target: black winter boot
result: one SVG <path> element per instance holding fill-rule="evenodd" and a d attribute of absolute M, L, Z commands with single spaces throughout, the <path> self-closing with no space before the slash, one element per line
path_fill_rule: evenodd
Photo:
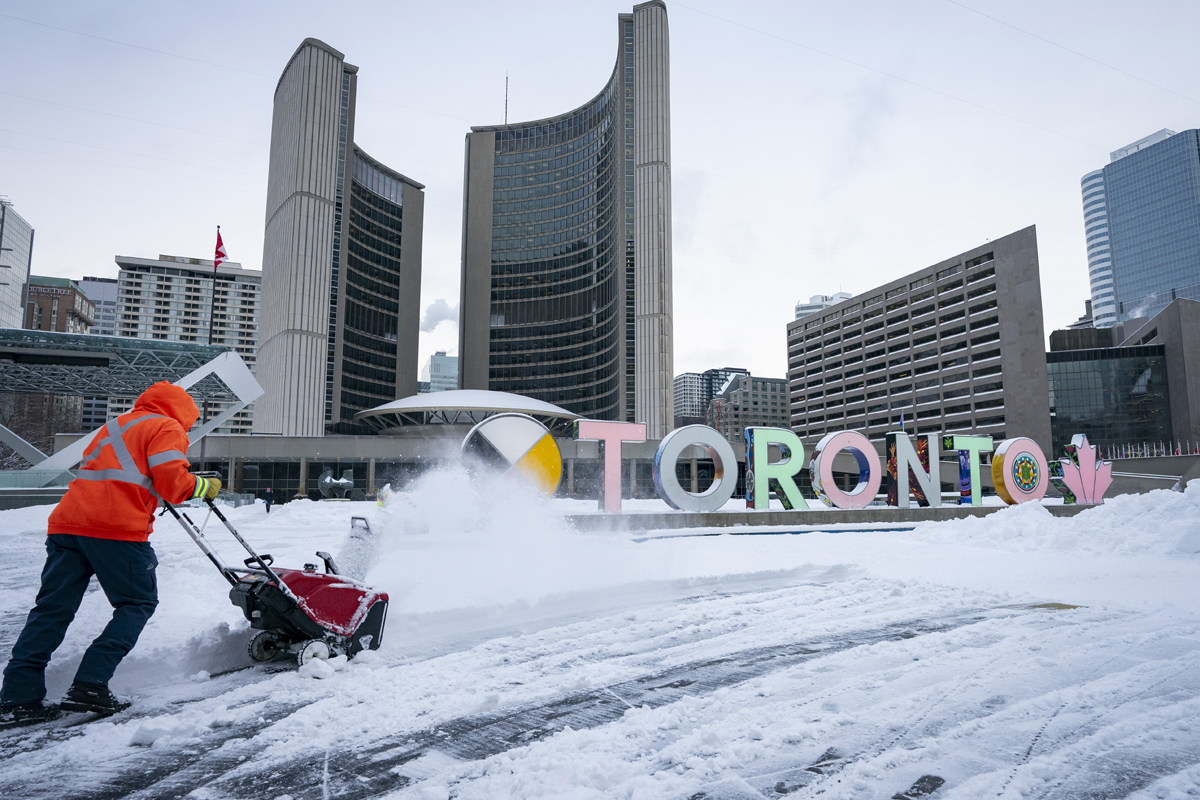
<path fill-rule="evenodd" d="M 118 713 L 129 708 L 131 704 L 127 701 L 119 698 L 111 693 L 107 686 L 79 681 L 74 681 L 60 705 L 61 710 L 75 712 L 90 712 L 108 715 Z"/>
<path fill-rule="evenodd" d="M 10 703 L 0 704 L 0 728 L 44 722 L 57 718 L 60 714 L 59 708 L 54 705 L 46 705 L 41 700 L 27 703 Z"/>

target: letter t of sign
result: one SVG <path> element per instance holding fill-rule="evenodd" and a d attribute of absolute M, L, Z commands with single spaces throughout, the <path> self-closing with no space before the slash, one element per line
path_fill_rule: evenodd
<path fill-rule="evenodd" d="M 599 440 L 603 465 L 604 511 L 609 512 L 621 512 L 621 476 L 622 442 L 646 442 L 647 424 L 612 421 L 586 420 L 577 420 L 575 424 L 574 439 L 579 440 Z"/>

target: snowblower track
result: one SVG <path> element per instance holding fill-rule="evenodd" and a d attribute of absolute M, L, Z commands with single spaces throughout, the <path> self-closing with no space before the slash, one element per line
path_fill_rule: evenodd
<path fill-rule="evenodd" d="M 217 779 L 205 788 L 215 797 L 273 796 L 286 793 L 298 800 L 327 796 L 353 800 L 376 797 L 405 787 L 413 781 L 403 774 L 403 766 L 434 752 L 462 762 L 477 761 L 551 736 L 567 727 L 576 730 L 595 728 L 618 720 L 630 707 L 660 707 L 686 696 L 701 696 L 802 662 L 855 648 L 953 630 L 988 618 L 982 608 L 938 620 L 911 620 L 851 634 L 819 637 L 783 645 L 755 648 L 721 657 L 684 664 L 654 674 L 561 698 L 552 702 L 514 711 L 471 716 L 445 722 L 414 734 L 385 740 L 354 752 L 330 753 L 328 777 L 323 771 L 325 756 L 318 754 L 270 770 L 266 777 L 243 775 Z"/>

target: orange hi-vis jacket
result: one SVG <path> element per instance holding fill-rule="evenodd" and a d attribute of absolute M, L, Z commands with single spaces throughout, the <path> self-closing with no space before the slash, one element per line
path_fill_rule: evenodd
<path fill-rule="evenodd" d="M 130 541 L 147 541 L 153 528 L 153 517 L 159 497 L 176 504 L 192 496 L 198 479 L 188 471 L 187 451 L 189 443 L 186 432 L 200 416 L 195 403 L 185 390 L 167 382 L 159 382 L 148 388 L 136 401 L 131 412 L 110 420 L 85 451 L 80 468 L 62 500 L 49 517 L 48 533 Z"/>

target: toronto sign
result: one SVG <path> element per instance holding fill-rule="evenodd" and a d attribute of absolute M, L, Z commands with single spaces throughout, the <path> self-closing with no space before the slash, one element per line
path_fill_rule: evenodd
<path fill-rule="evenodd" d="M 959 505 L 982 505 L 982 471 L 988 468 L 996 494 L 1008 505 L 1041 500 L 1053 484 L 1066 504 L 1101 504 L 1112 481 L 1112 462 L 1099 461 L 1085 434 L 1074 436 L 1064 457 L 1050 462 L 1037 442 L 1023 436 L 996 441 L 988 435 L 909 435 L 903 431 L 885 434 L 883 460 L 865 434 L 851 430 L 826 434 L 815 446 L 807 464 L 805 446 L 795 433 L 783 428 L 749 427 L 744 432 L 746 451 L 745 497 L 747 509 L 768 510 L 772 491 L 786 510 L 808 510 L 811 506 L 796 483 L 800 472 L 807 465 L 812 489 L 822 507 L 861 509 L 872 503 L 883 487 L 890 508 L 942 506 L 942 451 L 957 455 Z M 734 494 L 738 475 L 736 454 L 728 441 L 715 428 L 691 424 L 671 431 L 659 444 L 653 462 L 653 483 L 660 498 L 674 510 L 709 513 L 723 507 Z M 555 493 L 561 477 L 562 461 L 556 444 L 541 423 L 523 414 L 500 414 L 478 423 L 463 441 L 463 454 L 508 467 L 546 496 Z M 603 510 L 621 512 L 622 444 L 647 441 L 646 424 L 585 419 L 574 422 L 574 440 L 599 443 Z M 704 451 L 713 463 L 713 480 L 705 492 L 686 491 L 678 479 L 677 464 L 692 447 Z M 847 491 L 835 482 L 834 460 L 845 453 L 857 468 L 857 483 Z M 992 453 L 990 464 L 984 465 L 983 454 Z M 771 460 L 773 448 L 780 456 Z"/>

